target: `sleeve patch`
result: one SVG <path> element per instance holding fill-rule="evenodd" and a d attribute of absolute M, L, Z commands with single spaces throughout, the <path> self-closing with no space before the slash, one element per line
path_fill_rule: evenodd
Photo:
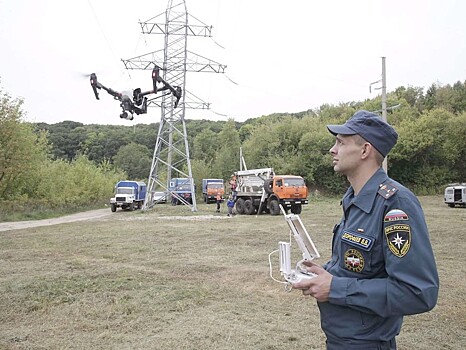
<path fill-rule="evenodd" d="M 401 258 L 405 256 L 408 252 L 410 248 L 411 244 L 411 232 L 410 225 L 404 224 L 396 224 L 385 227 L 385 234 L 388 246 L 391 252 L 396 256 Z"/>
<path fill-rule="evenodd" d="M 386 214 L 384 218 L 384 222 L 400 221 L 405 220 L 409 220 L 409 218 L 407 214 L 403 211 L 399 209 L 392 209 Z"/>

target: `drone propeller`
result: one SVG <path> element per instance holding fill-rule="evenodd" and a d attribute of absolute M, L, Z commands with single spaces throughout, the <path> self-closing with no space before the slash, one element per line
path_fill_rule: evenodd
<path fill-rule="evenodd" d="M 83 77 L 89 77 L 93 74 L 96 74 L 94 73 L 88 73 L 90 74 L 86 73 L 78 72 L 78 76 L 79 75 Z"/>
<path fill-rule="evenodd" d="M 76 76 L 80 78 L 90 78 L 92 74 L 96 74 L 100 76 L 103 75 L 105 76 L 109 74 L 107 73 L 102 73 L 101 70 L 96 71 L 94 70 L 91 71 L 91 73 L 87 73 L 90 71 L 86 69 L 87 70 L 75 70 L 73 73 L 74 76 L 76 77 Z"/>

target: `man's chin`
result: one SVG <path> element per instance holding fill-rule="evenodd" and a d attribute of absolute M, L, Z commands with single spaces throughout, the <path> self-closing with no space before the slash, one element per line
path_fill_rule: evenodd
<path fill-rule="evenodd" d="M 336 165 L 333 167 L 333 169 L 336 173 L 344 175 L 344 173 L 341 168 Z"/>

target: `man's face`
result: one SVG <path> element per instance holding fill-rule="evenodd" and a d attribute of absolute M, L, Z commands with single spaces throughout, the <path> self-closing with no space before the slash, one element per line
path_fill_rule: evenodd
<path fill-rule="evenodd" d="M 334 169 L 334 171 L 340 173 L 344 175 L 349 176 L 357 169 L 360 164 L 362 150 L 364 145 L 356 142 L 356 141 L 361 139 L 355 135 L 342 135 L 338 134 L 334 145 L 329 151 L 333 157 L 332 161 Z"/>

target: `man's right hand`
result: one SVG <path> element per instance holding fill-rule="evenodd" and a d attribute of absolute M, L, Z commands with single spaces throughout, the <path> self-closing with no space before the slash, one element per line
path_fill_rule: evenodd
<path fill-rule="evenodd" d="M 309 261 L 303 261 L 302 264 L 306 266 L 308 271 L 313 273 L 316 275 L 314 278 L 295 283 L 291 286 L 295 289 L 301 289 L 304 296 L 305 295 L 310 295 L 314 297 L 317 301 L 321 302 L 325 302 L 329 300 L 330 288 L 333 275 L 332 275 L 319 265 Z"/>

